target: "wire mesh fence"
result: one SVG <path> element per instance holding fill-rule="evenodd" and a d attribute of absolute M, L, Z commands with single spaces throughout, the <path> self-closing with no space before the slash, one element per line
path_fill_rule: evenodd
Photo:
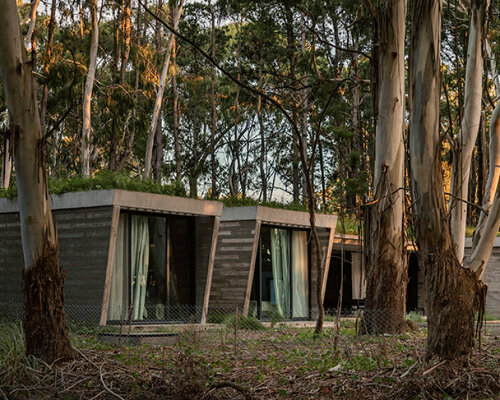
<path fill-rule="evenodd" d="M 74 304 L 68 303 L 64 305 L 67 322 L 71 325 L 93 327 L 101 326 L 144 325 L 212 324 L 224 324 L 238 316 L 239 319 L 258 321 L 274 325 L 282 322 L 315 321 L 317 313 L 310 310 L 305 314 L 298 314 L 292 309 L 286 309 L 270 304 L 259 306 L 251 302 L 245 316 L 240 305 L 212 306 L 205 310 L 202 305 L 171 305 L 146 303 L 137 307 L 131 306 L 126 309 L 119 307 L 115 308 L 109 307 L 103 313 L 102 304 Z M 365 333 L 382 333 L 391 330 L 406 317 L 391 310 L 369 310 L 358 308 L 346 308 L 341 310 L 331 309 L 325 309 L 326 322 L 332 322 L 338 317 L 355 319 Z M 0 321 L 21 321 L 23 317 L 23 304 L 18 302 L 0 303 Z M 421 315 L 417 315 L 417 322 L 422 324 L 424 320 Z"/>

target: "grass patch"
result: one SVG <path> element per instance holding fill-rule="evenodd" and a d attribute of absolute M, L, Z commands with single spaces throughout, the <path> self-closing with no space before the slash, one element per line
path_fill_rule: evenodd
<path fill-rule="evenodd" d="M 424 323 L 426 322 L 426 318 L 421 314 L 417 312 L 413 311 L 411 311 L 406 315 L 406 319 L 410 320 L 418 324 L 420 323 Z"/>
<path fill-rule="evenodd" d="M 226 207 L 258 206 L 257 205 L 273 208 L 284 209 L 298 211 L 307 212 L 308 208 L 302 203 L 282 203 L 273 201 L 271 202 L 261 202 L 251 198 L 247 197 L 224 197 L 220 199 Z"/>
<path fill-rule="evenodd" d="M 181 183 L 177 182 L 170 184 L 163 184 L 149 180 L 145 180 L 133 178 L 124 173 L 118 173 L 104 170 L 98 172 L 92 177 L 75 176 L 61 179 L 49 178 L 49 192 L 53 194 L 62 194 L 71 192 L 112 189 L 118 189 L 161 194 L 186 197 L 186 192 Z M 0 197 L 12 199 L 17 198 L 17 188 L 14 182 L 9 188 L 0 190 Z"/>
<path fill-rule="evenodd" d="M 237 325 L 238 329 L 256 331 L 263 331 L 267 328 L 262 324 L 262 322 L 255 318 L 251 317 L 239 316 Z M 230 315 L 223 320 L 223 324 L 229 329 L 234 329 L 236 324 L 236 315 Z"/>

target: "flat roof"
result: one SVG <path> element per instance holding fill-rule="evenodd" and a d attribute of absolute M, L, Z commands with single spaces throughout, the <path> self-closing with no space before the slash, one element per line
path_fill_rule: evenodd
<path fill-rule="evenodd" d="M 65 193 L 58 195 L 49 195 L 51 202 L 51 208 L 54 210 L 63 209 L 86 208 L 108 206 L 118 206 L 123 209 L 189 215 L 212 216 L 222 216 L 223 203 L 216 201 L 204 200 L 172 196 L 160 194 L 130 191 L 118 189 L 110 189 L 108 190 L 97 190 Z M 19 211 L 17 200 L 11 200 L 3 198 L 0 201 L 0 213 L 10 213 Z"/>
<path fill-rule="evenodd" d="M 258 220 L 265 224 L 270 224 L 283 226 L 302 227 L 310 227 L 310 217 L 308 212 L 290 210 L 273 208 L 258 205 L 256 206 L 230 207 L 225 207 L 220 221 L 227 221 Z M 326 227 L 335 229 L 337 220 L 337 215 L 317 214 L 316 215 L 316 225 L 319 227 Z"/>
<path fill-rule="evenodd" d="M 357 247 L 361 246 L 360 238 L 356 235 L 348 234 L 335 234 L 334 239 L 334 244 L 338 244 L 342 243 L 349 246 L 353 247 L 357 246 Z M 472 248 L 472 237 L 465 237 L 465 248 Z M 416 250 L 416 245 L 411 242 L 407 243 L 407 250 Z M 496 237 L 493 247 L 500 247 L 500 237 Z"/>

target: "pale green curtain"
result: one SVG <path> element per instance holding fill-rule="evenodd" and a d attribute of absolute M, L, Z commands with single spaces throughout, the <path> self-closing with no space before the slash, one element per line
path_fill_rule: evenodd
<path fill-rule="evenodd" d="M 351 265 L 352 292 L 352 299 L 364 299 L 366 295 L 366 279 L 363 268 L 362 263 L 361 253 L 357 252 L 352 252 L 351 254 L 352 258 Z"/>
<path fill-rule="evenodd" d="M 309 293 L 308 270 L 307 237 L 307 231 L 292 231 L 292 291 L 293 317 L 298 318 L 308 318 L 308 299 Z"/>
<path fill-rule="evenodd" d="M 275 300 L 279 314 L 284 317 L 288 316 L 290 308 L 290 236 L 288 230 L 278 229 L 271 229 L 271 256 L 273 275 L 273 283 L 275 295 Z"/>
<path fill-rule="evenodd" d="M 141 320 L 146 316 L 145 309 L 145 301 L 147 285 L 147 281 L 149 257 L 149 237 L 148 218 L 146 217 L 133 215 L 131 218 L 131 241 L 130 245 L 131 249 L 131 303 L 133 307 L 133 320 Z"/>
<path fill-rule="evenodd" d="M 108 320 L 119 320 L 123 317 L 126 318 L 128 305 L 126 301 L 127 287 L 125 283 L 128 277 L 127 258 L 128 250 L 126 240 L 126 224 L 127 220 L 125 215 L 120 215 L 117 233 L 113 268 L 108 315 Z"/>

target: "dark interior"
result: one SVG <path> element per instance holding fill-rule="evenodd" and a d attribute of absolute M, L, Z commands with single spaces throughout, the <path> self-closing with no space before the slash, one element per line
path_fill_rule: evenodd
<path fill-rule="evenodd" d="M 410 252 L 408 259 L 408 276 L 407 293 L 406 308 L 407 312 L 414 311 L 418 311 L 418 258 L 416 252 Z"/>
<path fill-rule="evenodd" d="M 339 250 L 333 250 L 331 257 L 330 266 L 328 274 L 324 302 L 325 312 L 332 314 L 336 312 L 339 302 L 341 281 L 342 275 L 343 277 L 343 288 L 341 310 L 342 315 L 351 313 L 354 302 L 352 298 L 352 290 L 351 267 L 352 255 L 350 251 L 343 251 L 343 274 L 342 273 L 342 252 Z"/>

